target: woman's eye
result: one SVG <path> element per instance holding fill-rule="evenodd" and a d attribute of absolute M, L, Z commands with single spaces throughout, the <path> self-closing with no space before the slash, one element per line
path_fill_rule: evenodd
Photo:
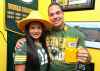
<path fill-rule="evenodd" d="M 31 29 L 41 29 L 41 27 L 37 27 L 39 26 L 35 27 L 31 27 Z"/>
<path fill-rule="evenodd" d="M 36 27 L 39 29 L 41 29 L 41 27 Z"/>
<path fill-rule="evenodd" d="M 31 29 L 35 29 L 35 27 L 31 27 Z"/>

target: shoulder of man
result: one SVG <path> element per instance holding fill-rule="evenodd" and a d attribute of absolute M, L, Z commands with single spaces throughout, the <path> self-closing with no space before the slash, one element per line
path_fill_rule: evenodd
<path fill-rule="evenodd" d="M 68 25 L 65 25 L 64 27 L 66 32 L 66 28 L 67 26 L 67 31 L 72 32 L 74 32 L 74 35 L 76 35 L 81 38 L 85 39 L 86 37 L 84 33 L 78 28 L 73 27 Z"/>
<path fill-rule="evenodd" d="M 74 27 L 70 27 L 70 29 L 75 31 L 76 32 L 81 36 L 85 36 L 83 32 L 79 29 Z"/>

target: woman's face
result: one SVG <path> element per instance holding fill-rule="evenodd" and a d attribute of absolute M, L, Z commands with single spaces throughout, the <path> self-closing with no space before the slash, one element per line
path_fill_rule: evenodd
<path fill-rule="evenodd" d="M 40 37 L 42 33 L 42 26 L 37 22 L 35 22 L 37 23 L 33 22 L 34 24 L 31 23 L 29 27 L 29 33 L 34 39 L 38 40 Z"/>

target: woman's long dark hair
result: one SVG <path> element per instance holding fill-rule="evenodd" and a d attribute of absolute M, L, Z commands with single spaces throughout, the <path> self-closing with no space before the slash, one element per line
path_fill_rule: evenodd
<path fill-rule="evenodd" d="M 29 33 L 29 25 L 32 23 L 30 22 L 29 24 L 25 26 L 25 30 L 26 36 L 25 35 L 27 42 L 27 47 L 28 45 L 27 50 L 27 58 L 26 67 L 25 71 L 40 71 L 40 66 L 38 54 L 36 48 L 34 46 L 34 38 L 31 37 Z M 46 32 L 45 34 L 43 29 L 42 34 L 39 40 L 40 42 L 41 44 L 42 42 L 42 46 L 47 54 L 48 58 L 48 62 L 47 69 L 46 71 L 49 71 L 50 65 L 50 57 L 46 46 L 46 42 L 45 37 L 46 39 Z M 44 28 L 43 24 L 42 26 L 41 24 L 42 28 Z"/>

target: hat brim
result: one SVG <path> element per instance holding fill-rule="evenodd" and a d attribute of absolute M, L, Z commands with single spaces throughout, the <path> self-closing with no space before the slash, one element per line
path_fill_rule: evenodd
<path fill-rule="evenodd" d="M 24 32 L 25 28 L 25 25 L 29 24 L 29 22 L 35 22 L 37 22 L 35 21 L 40 22 L 44 25 L 45 29 L 50 29 L 52 27 L 49 21 L 48 21 L 41 19 L 23 19 L 25 20 L 17 21 L 17 25 L 20 31 L 23 32 Z M 33 24 L 34 24 L 35 23 L 33 23 Z"/>

